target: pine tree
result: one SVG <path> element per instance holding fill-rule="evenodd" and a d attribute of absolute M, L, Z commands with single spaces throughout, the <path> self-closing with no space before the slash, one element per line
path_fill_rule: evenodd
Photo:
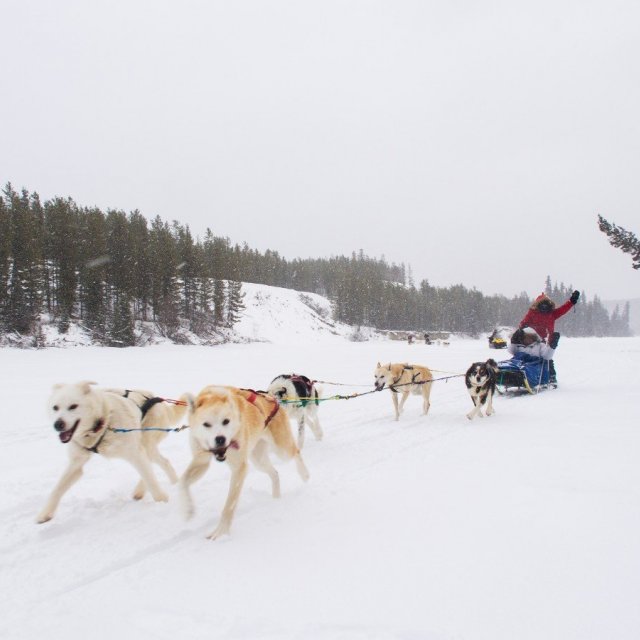
<path fill-rule="evenodd" d="M 134 309 L 134 316 L 144 321 L 148 319 L 147 315 L 149 310 L 152 286 L 150 247 L 149 232 L 146 219 L 136 210 L 130 214 L 128 226 L 129 232 L 129 245 L 133 258 L 132 288 Z"/>
<path fill-rule="evenodd" d="M 5 202 L 4 197 L 0 195 L 0 333 L 6 330 L 7 321 L 8 293 L 11 258 L 12 232 L 11 234 L 11 218 L 8 206 Z M 8 184 L 6 189 L 10 190 L 10 185 Z"/>
<path fill-rule="evenodd" d="M 126 293 L 121 292 L 118 296 L 114 304 L 113 310 L 108 329 L 110 346 L 120 347 L 135 346 L 134 322 L 129 299 Z"/>
<path fill-rule="evenodd" d="M 93 339 L 103 343 L 108 343 L 106 332 L 107 310 L 106 288 L 107 284 L 107 266 L 110 258 L 107 253 L 107 233 L 106 220 L 102 212 L 96 209 L 82 211 L 80 218 L 81 236 L 83 240 L 79 249 L 79 273 L 81 313 L 81 317 L 85 325 L 92 333 Z"/>
<path fill-rule="evenodd" d="M 228 281 L 227 304 L 226 326 L 231 329 L 240 318 L 245 307 L 243 300 L 245 295 L 242 291 L 242 283 L 235 281 Z"/>
<path fill-rule="evenodd" d="M 7 329 L 28 336 L 32 331 L 39 313 L 42 289 L 42 239 L 39 201 L 36 196 L 32 199 L 24 189 L 19 196 L 8 184 L 5 190 L 6 201 L 9 202 L 11 247 L 12 260 L 7 297 L 7 309 L 6 318 Z"/>
<path fill-rule="evenodd" d="M 223 326 L 225 319 L 225 312 L 226 294 L 224 281 L 219 279 L 215 279 L 214 282 L 213 296 L 214 318 L 214 324 L 219 327 Z"/>
<path fill-rule="evenodd" d="M 157 216 L 152 223 L 150 233 L 150 259 L 152 279 L 152 292 L 151 297 L 154 319 L 162 335 L 170 338 L 175 337 L 180 326 L 177 272 L 178 263 L 177 254 L 177 247 L 168 225 Z"/>
<path fill-rule="evenodd" d="M 60 329 L 64 333 L 68 327 L 69 321 L 73 314 L 77 296 L 78 278 L 78 252 L 80 245 L 78 234 L 78 217 L 75 205 L 72 201 L 57 198 L 52 201 L 45 203 L 44 211 L 45 229 L 45 262 L 46 282 L 45 286 L 47 310 L 51 313 L 60 318 Z"/>
<path fill-rule="evenodd" d="M 602 216 L 598 215 L 598 225 L 600 230 L 608 236 L 611 245 L 632 256 L 632 265 L 634 269 L 640 269 L 640 241 L 635 234 L 606 220 Z"/>

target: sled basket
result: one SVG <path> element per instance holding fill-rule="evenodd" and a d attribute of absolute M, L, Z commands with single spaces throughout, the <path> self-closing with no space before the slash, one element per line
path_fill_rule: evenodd
<path fill-rule="evenodd" d="M 534 389 L 544 386 L 548 386 L 550 378 L 549 361 L 541 358 L 534 357 L 521 353 L 517 353 L 512 359 L 498 362 L 497 387 L 503 391 L 510 389 L 523 389 L 530 393 L 534 393 Z"/>

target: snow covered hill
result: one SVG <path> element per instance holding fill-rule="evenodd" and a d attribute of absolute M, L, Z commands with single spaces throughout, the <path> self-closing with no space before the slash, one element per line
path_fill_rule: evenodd
<path fill-rule="evenodd" d="M 289 289 L 243 282 L 244 303 L 245 307 L 238 322 L 231 330 L 222 328 L 217 336 L 203 338 L 191 333 L 185 326 L 180 331 L 180 342 L 196 345 L 209 345 L 230 342 L 296 342 L 317 341 L 330 342 L 354 335 L 354 327 L 333 321 L 330 300 L 314 293 L 296 291 Z M 56 323 L 47 316 L 42 316 L 42 332 L 39 338 L 40 346 L 57 347 L 90 346 L 92 342 L 91 335 L 87 329 L 73 320 L 65 333 L 60 332 Z M 138 322 L 136 326 L 137 342 L 141 345 L 153 345 L 171 343 L 169 339 L 162 336 L 153 322 Z M 33 347 L 34 337 L 0 336 L 0 345 Z M 374 331 L 364 328 L 359 331 L 362 336 L 370 338 L 376 335 Z"/>
<path fill-rule="evenodd" d="M 317 294 L 300 292 L 289 289 L 249 283 L 243 283 L 245 309 L 240 320 L 234 327 L 234 332 L 242 338 L 254 341 L 262 341 L 284 343 L 303 343 L 309 341 L 333 342 L 337 339 L 341 340 L 353 333 L 353 327 L 333 321 L 331 305 L 328 299 Z"/>
<path fill-rule="evenodd" d="M 456 340 L 449 347 L 386 341 L 356 343 L 336 338 L 326 342 L 230 344 L 214 347 L 164 345 L 124 349 L 97 348 L 28 350 L 0 349 L 2 389 L 0 444 L 0 637 L 15 640 L 113 640 L 231 639 L 236 640 L 637 640 L 640 628 L 640 482 L 637 374 L 640 339 L 563 339 L 556 358 L 561 387 L 534 397 L 496 398 L 496 416 L 470 422 L 464 417 L 471 404 L 461 379 L 435 382 L 430 416 L 421 416 L 419 399 L 411 397 L 399 422 L 394 421 L 389 392 L 324 402 L 319 409 L 326 439 L 318 443 L 308 436 L 303 453 L 312 478 L 303 484 L 291 464 L 278 463 L 283 498 L 272 500 L 267 477 L 251 469 L 230 535 L 213 543 L 204 537 L 217 523 L 230 477 L 225 464 L 215 463 L 193 489 L 197 513 L 192 521 L 183 521 L 175 489 L 158 473 L 171 498 L 169 504 L 130 500 L 137 475 L 127 463 L 92 457 L 82 478 L 63 499 L 55 519 L 39 526 L 34 519 L 65 464 L 66 452 L 46 418 L 46 400 L 53 382 L 93 379 L 107 386 L 144 387 L 170 398 L 214 382 L 261 388 L 277 373 L 295 371 L 348 387 L 325 386 L 325 395 L 369 390 L 377 360 L 427 363 L 441 376 L 464 371 L 470 362 L 498 355 L 481 340 Z M 160 447 L 181 473 L 190 457 L 186 433 L 170 434 Z"/>

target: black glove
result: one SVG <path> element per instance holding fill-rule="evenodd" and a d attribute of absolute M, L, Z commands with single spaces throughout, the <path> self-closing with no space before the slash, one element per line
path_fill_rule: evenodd
<path fill-rule="evenodd" d="M 552 334 L 548 344 L 550 348 L 555 349 L 556 349 L 560 338 L 560 334 L 561 333 L 557 332 L 552 333 Z"/>
<path fill-rule="evenodd" d="M 580 292 L 578 290 L 574 290 L 576 291 L 573 291 L 570 297 L 570 302 L 574 305 L 577 303 L 580 296 Z"/>
<path fill-rule="evenodd" d="M 520 328 L 515 331 L 511 337 L 511 343 L 514 344 L 523 344 L 523 340 L 524 334 L 523 330 Z"/>

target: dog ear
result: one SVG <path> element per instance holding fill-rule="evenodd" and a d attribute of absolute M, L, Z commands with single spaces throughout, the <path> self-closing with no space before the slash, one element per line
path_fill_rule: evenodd
<path fill-rule="evenodd" d="M 83 381 L 79 383 L 78 384 L 84 394 L 89 394 L 91 391 L 91 386 L 99 383 L 92 381 Z"/>
<path fill-rule="evenodd" d="M 490 359 L 487 360 L 485 364 L 489 367 L 496 371 L 499 369 L 495 360 L 490 358 Z"/>
<path fill-rule="evenodd" d="M 195 408 L 195 400 L 194 396 L 190 393 L 184 393 L 181 397 L 181 399 L 185 401 L 189 412 L 193 412 Z"/>
<path fill-rule="evenodd" d="M 393 370 L 391 368 L 391 363 L 389 363 L 388 365 L 388 369 L 389 371 Z"/>
<path fill-rule="evenodd" d="M 379 360 L 376 366 L 376 368 L 380 368 L 381 366 L 381 362 L 380 364 Z"/>

